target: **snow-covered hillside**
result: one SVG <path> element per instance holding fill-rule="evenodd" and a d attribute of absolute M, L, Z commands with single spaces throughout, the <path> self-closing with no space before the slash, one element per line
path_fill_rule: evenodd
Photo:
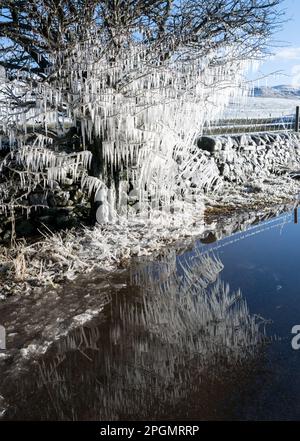
<path fill-rule="evenodd" d="M 255 97 L 262 97 L 271 98 L 275 97 L 280 98 L 290 98 L 299 97 L 300 99 L 300 88 L 297 88 L 290 85 L 276 85 L 278 86 L 268 87 L 255 87 L 253 91 L 254 98 Z"/>
<path fill-rule="evenodd" d="M 255 87 L 250 96 L 242 98 L 238 101 L 233 99 L 230 104 L 224 112 L 224 119 L 263 118 L 275 118 L 295 115 L 296 106 L 300 106 L 300 88 L 296 88 L 289 85 L 277 85 L 279 86 L 267 87 Z"/>
<path fill-rule="evenodd" d="M 234 102 L 231 103 L 224 113 L 224 118 L 228 119 L 241 118 L 274 118 L 295 115 L 296 106 L 300 106 L 300 98 L 294 98 L 264 97 L 249 97 L 245 99 L 240 103 Z"/>

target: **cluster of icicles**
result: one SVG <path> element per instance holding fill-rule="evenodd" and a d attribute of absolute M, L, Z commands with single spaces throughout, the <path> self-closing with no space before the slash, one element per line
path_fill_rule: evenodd
<path fill-rule="evenodd" d="M 14 176 L 14 181 L 6 180 L 0 184 L 0 210 L 6 213 L 16 208 L 21 208 L 26 210 L 28 215 L 31 208 L 23 203 L 30 192 L 33 192 L 39 186 L 45 190 L 56 188 L 57 183 L 64 184 L 69 184 L 81 180 L 82 185 L 86 185 L 87 171 L 90 165 L 92 154 L 88 151 L 84 151 L 68 154 L 63 152 L 58 153 L 46 147 L 52 141 L 42 135 L 38 135 L 32 145 L 25 145 L 18 148 L 12 148 L 0 163 L 0 174 L 4 175 L 8 169 Z"/>
<path fill-rule="evenodd" d="M 62 134 L 72 126 L 81 126 L 82 149 L 88 149 L 94 138 L 101 139 L 106 170 L 118 169 L 122 177 L 118 191 L 126 195 L 132 186 L 139 213 L 149 213 L 149 209 L 169 209 L 171 204 L 183 204 L 199 199 L 204 191 L 219 187 L 219 174 L 214 162 L 196 148 L 196 140 L 206 123 L 218 117 L 232 96 L 245 95 L 245 89 L 241 87 L 243 74 L 249 63 L 237 59 L 234 48 L 225 48 L 221 60 L 229 60 L 219 65 L 213 62 L 221 55 L 213 52 L 201 57 L 194 48 L 181 48 L 166 61 L 158 62 L 167 49 L 162 46 L 152 50 L 137 42 L 129 44 L 120 49 L 103 50 L 103 46 L 92 39 L 76 47 L 67 54 L 53 54 L 56 71 L 51 73 L 51 83 L 41 82 L 34 86 L 32 81 L 23 77 L 11 84 L 7 81 L 3 83 L 0 91 L 1 99 L 1 124 L 3 133 L 8 137 L 12 145 L 16 143 L 23 147 L 28 127 L 42 127 L 46 134 L 50 130 Z M 70 157 L 55 155 L 55 162 L 48 171 L 47 180 L 64 180 L 70 170 Z M 90 191 L 97 189 L 103 193 L 105 177 L 99 174 L 98 178 L 84 179 Z M 35 145 L 33 154 L 29 154 L 30 146 L 27 150 L 26 171 L 30 171 L 40 151 Z M 118 197 L 111 203 L 123 205 L 114 207 L 121 211 L 128 208 L 127 201 Z M 22 110 L 16 103 L 22 103 L 34 99 L 36 104 L 27 111 Z M 46 164 L 51 146 L 44 144 Z M 77 177 L 76 158 L 70 172 Z"/>

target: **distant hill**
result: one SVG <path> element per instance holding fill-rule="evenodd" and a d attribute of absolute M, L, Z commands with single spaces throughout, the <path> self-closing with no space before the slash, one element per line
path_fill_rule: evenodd
<path fill-rule="evenodd" d="M 253 92 L 253 96 L 257 97 L 278 98 L 295 98 L 299 97 L 300 99 L 300 88 L 296 88 L 292 86 L 288 85 L 276 85 L 278 86 L 268 87 L 255 87 Z"/>

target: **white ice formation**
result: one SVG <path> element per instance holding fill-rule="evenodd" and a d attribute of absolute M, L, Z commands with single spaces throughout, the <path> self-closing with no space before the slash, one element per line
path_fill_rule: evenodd
<path fill-rule="evenodd" d="M 28 80 L 22 73 L 17 81 L 2 80 L 0 88 L 1 102 L 1 133 L 8 140 L 12 150 L 17 149 L 28 154 L 20 174 L 20 179 L 41 179 L 40 173 L 45 170 L 42 180 L 60 182 L 70 175 L 75 179 L 80 177 L 90 193 L 102 191 L 102 202 L 98 217 L 99 222 L 106 222 L 111 216 L 107 212 L 126 211 L 131 200 L 134 213 L 151 213 L 154 208 L 169 211 L 177 205 L 187 205 L 201 200 L 203 192 L 218 187 L 218 173 L 215 163 L 196 147 L 196 140 L 204 125 L 219 116 L 231 97 L 245 94 L 245 89 L 242 85 L 243 73 L 250 63 L 237 57 L 237 47 L 226 47 L 217 53 L 211 50 L 204 56 L 197 53 L 197 48 L 179 48 L 165 62 L 159 62 L 164 48 L 159 46 L 150 51 L 138 41 L 134 41 L 116 52 L 103 50 L 103 44 L 92 39 L 76 45 L 66 53 L 53 53 L 53 65 L 58 66 L 55 71 L 49 73 L 47 81 Z M 90 177 L 82 171 L 91 159 L 82 152 L 70 156 L 62 155 L 53 139 L 66 134 L 70 127 L 76 127 L 82 140 L 81 149 L 92 150 L 91 146 L 97 144 L 102 151 L 105 172 L 100 170 L 97 176 Z M 113 175 L 117 169 L 119 181 L 115 192 L 107 192 L 107 187 L 115 187 L 108 177 Z M 12 154 L 25 158 L 17 151 Z M 83 167 L 78 173 L 79 162 Z M 36 138 L 32 144 L 33 134 Z M 104 192 L 108 196 L 103 199 Z"/>

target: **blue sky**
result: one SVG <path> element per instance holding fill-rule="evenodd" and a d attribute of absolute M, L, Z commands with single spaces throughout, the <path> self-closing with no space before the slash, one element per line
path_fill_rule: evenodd
<path fill-rule="evenodd" d="M 271 50 L 274 55 L 265 61 L 254 75 L 251 75 L 251 78 L 259 78 L 272 73 L 280 71 L 280 73 L 271 76 L 265 79 L 259 79 L 258 84 L 262 86 L 265 85 L 269 86 L 281 84 L 290 84 L 300 88 L 300 0 L 284 0 L 281 9 L 284 9 L 286 13 L 285 17 L 288 21 L 282 24 L 282 29 L 274 35 L 272 43 Z"/>

